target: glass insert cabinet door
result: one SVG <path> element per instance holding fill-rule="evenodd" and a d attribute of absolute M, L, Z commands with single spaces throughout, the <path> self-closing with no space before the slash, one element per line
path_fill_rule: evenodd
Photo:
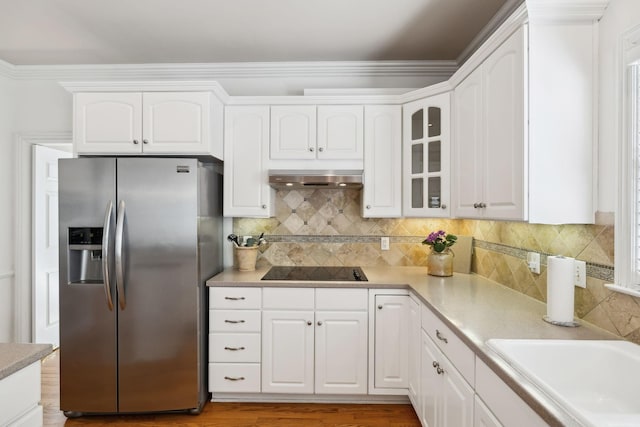
<path fill-rule="evenodd" d="M 450 211 L 450 108 L 450 93 L 445 93 L 403 105 L 403 215 L 413 217 L 450 217 Z"/>

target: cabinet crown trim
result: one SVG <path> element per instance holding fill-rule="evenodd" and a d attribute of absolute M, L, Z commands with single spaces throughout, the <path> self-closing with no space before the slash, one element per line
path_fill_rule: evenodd
<path fill-rule="evenodd" d="M 526 0 L 527 8 L 530 22 L 590 22 L 598 20 L 601 18 L 610 0 Z"/>

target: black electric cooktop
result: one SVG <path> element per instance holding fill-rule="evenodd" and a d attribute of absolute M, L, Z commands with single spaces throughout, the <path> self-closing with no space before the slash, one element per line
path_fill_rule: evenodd
<path fill-rule="evenodd" d="M 280 266 L 274 266 L 263 276 L 261 280 L 300 281 L 369 281 L 360 267 L 302 267 Z"/>

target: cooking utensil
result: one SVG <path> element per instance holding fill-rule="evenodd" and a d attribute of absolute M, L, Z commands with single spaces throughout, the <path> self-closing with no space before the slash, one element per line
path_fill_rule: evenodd
<path fill-rule="evenodd" d="M 239 247 L 240 245 L 238 240 L 238 236 L 232 233 L 228 235 L 227 240 L 234 243 L 236 247 Z"/>

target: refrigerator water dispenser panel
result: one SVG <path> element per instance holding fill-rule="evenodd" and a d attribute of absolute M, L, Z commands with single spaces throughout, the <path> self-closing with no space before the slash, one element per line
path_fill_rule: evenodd
<path fill-rule="evenodd" d="M 69 284 L 99 284 L 103 283 L 102 261 L 102 241 L 103 227 L 74 227 L 69 229 L 69 237 L 68 235 Z"/>

